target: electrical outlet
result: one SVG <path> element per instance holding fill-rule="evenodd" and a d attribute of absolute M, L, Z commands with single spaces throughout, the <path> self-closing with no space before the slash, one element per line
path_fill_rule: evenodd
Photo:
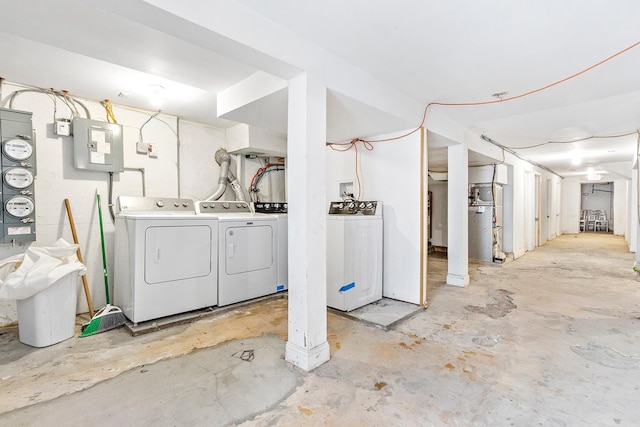
<path fill-rule="evenodd" d="M 157 158 L 158 155 L 157 146 L 156 144 L 148 144 L 148 153 L 149 157 L 153 158 Z"/>

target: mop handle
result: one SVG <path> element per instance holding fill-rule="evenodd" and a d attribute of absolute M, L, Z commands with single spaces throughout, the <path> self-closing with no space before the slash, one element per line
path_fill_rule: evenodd
<path fill-rule="evenodd" d="M 101 245 L 102 251 L 103 271 L 105 287 L 106 304 L 109 305 L 110 303 L 109 290 L 107 269 L 107 265 L 105 245 L 104 236 L 103 223 L 101 205 L 101 201 L 100 194 L 98 193 L 96 194 L 97 200 L 100 227 Z"/>

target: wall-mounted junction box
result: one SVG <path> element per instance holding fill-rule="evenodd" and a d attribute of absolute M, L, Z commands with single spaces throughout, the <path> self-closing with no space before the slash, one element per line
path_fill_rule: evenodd
<path fill-rule="evenodd" d="M 124 169 L 123 150 L 123 135 L 122 126 L 118 124 L 104 122 L 81 118 L 74 118 L 72 123 L 74 140 L 74 166 L 78 169 L 108 172 L 122 172 Z"/>
<path fill-rule="evenodd" d="M 54 134 L 60 136 L 70 136 L 72 132 L 71 131 L 71 121 L 68 119 L 57 119 L 54 123 Z"/>
<path fill-rule="evenodd" d="M 344 182 L 340 182 L 339 185 L 339 196 L 342 198 L 350 197 L 353 198 L 355 197 L 354 189 L 354 185 L 353 181 L 346 181 Z"/>

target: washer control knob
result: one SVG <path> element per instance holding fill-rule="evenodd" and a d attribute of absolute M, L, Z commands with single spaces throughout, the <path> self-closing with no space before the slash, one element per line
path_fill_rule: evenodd
<path fill-rule="evenodd" d="M 349 203 L 348 207 L 349 209 L 353 209 L 355 207 L 355 203 L 351 202 L 352 203 Z"/>
<path fill-rule="evenodd" d="M 338 206 L 339 209 L 344 209 L 344 204 L 342 203 L 341 202 Z"/>
<path fill-rule="evenodd" d="M 364 209 L 366 205 L 364 202 L 361 202 L 359 206 L 360 209 Z"/>
<path fill-rule="evenodd" d="M 165 204 L 163 200 L 157 200 L 156 202 L 156 206 L 161 208 L 164 207 Z"/>
<path fill-rule="evenodd" d="M 186 208 L 186 206 L 187 208 L 189 204 L 188 203 L 188 202 L 184 202 L 183 201 L 182 206 Z"/>
<path fill-rule="evenodd" d="M 230 208 L 230 204 L 225 202 L 225 203 L 222 204 L 222 205 L 224 209 L 228 209 Z"/>
<path fill-rule="evenodd" d="M 178 202 L 174 202 L 174 206 L 177 207 L 179 207 L 179 203 Z"/>
<path fill-rule="evenodd" d="M 367 202 L 366 208 L 368 209 L 372 209 L 373 207 L 373 203 L 369 202 L 368 204 Z"/>
<path fill-rule="evenodd" d="M 264 204 L 264 208 L 267 209 L 271 208 L 270 207 L 270 205 L 271 204 L 268 203 Z"/>

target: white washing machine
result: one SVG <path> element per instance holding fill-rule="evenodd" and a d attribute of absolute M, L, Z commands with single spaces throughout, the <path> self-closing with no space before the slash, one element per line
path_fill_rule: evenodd
<path fill-rule="evenodd" d="M 275 217 L 252 212 L 250 206 L 247 202 L 225 201 L 197 201 L 196 206 L 197 216 L 214 216 L 218 218 L 219 230 L 218 263 L 218 305 L 223 306 L 275 293 L 277 289 L 277 221 Z"/>
<path fill-rule="evenodd" d="M 343 311 L 350 311 L 376 301 L 382 299 L 383 231 L 382 203 L 374 201 L 331 202 L 327 219 L 327 306 Z"/>
<path fill-rule="evenodd" d="M 276 291 L 288 290 L 288 205 L 286 202 L 256 202 L 254 205 L 254 211 L 257 213 L 267 214 L 275 217 L 277 221 L 277 284 Z"/>
<path fill-rule="evenodd" d="M 195 216 L 195 207 L 192 200 L 167 198 L 123 197 L 117 199 L 117 214 L 115 222 L 115 250 L 113 303 L 122 309 L 124 313 L 134 324 L 171 315 L 217 305 L 217 289 L 218 219 L 213 215 L 205 217 Z"/>

